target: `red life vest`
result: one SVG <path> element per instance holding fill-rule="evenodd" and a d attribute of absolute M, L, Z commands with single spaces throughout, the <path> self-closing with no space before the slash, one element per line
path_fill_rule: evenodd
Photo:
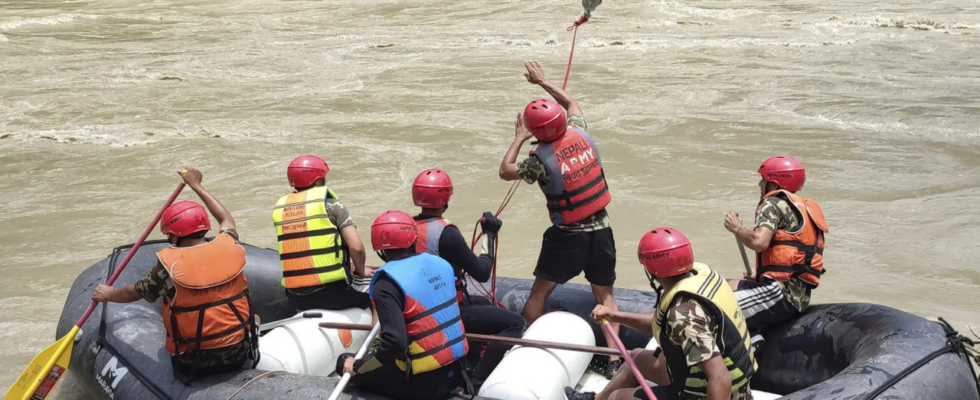
<path fill-rule="evenodd" d="M 557 225 L 566 225 L 581 221 L 604 209 L 609 203 L 611 198 L 604 175 L 600 156 L 596 145 L 586 131 L 576 126 L 569 126 L 564 134 L 553 142 L 541 142 L 530 154 L 538 157 L 544 165 L 550 177 L 549 184 L 538 183 L 545 196 L 551 221 Z"/>
<path fill-rule="evenodd" d="M 815 287 L 819 285 L 820 277 L 824 272 L 823 262 L 824 236 L 829 230 L 820 206 L 814 201 L 783 190 L 777 190 L 764 195 L 763 201 L 773 196 L 777 196 L 787 201 L 797 214 L 801 216 L 802 225 L 797 231 L 777 230 L 771 240 L 768 248 L 757 255 L 758 280 L 767 277 L 779 281 L 785 282 L 797 277 Z"/>
<path fill-rule="evenodd" d="M 440 217 L 433 217 L 426 219 L 416 221 L 419 234 L 416 244 L 416 248 L 417 254 L 427 253 L 439 256 L 439 243 L 445 228 L 450 226 L 457 227 L 449 221 Z M 456 296 L 457 301 L 460 302 L 464 301 L 465 288 L 464 280 L 461 273 L 456 276 L 455 282 Z"/>
<path fill-rule="evenodd" d="M 163 321 L 167 333 L 166 350 L 172 354 L 180 354 L 190 350 L 212 349 L 231 346 L 249 338 L 254 325 L 249 302 L 248 284 L 243 271 L 246 261 L 245 250 L 229 234 L 218 234 L 213 241 L 198 246 L 183 248 L 169 247 L 157 252 L 158 259 L 169 274 L 174 284 L 175 294 L 173 298 L 164 298 L 162 310 Z"/>

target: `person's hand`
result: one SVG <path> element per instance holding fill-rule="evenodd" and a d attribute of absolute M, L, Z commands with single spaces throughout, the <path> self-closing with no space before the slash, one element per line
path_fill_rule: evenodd
<path fill-rule="evenodd" d="M 726 216 L 724 221 L 724 225 L 727 230 L 732 233 L 737 233 L 738 229 L 743 227 L 742 222 L 740 218 L 737 213 L 733 212 L 729 212 Z"/>
<path fill-rule="evenodd" d="M 490 212 L 484 212 L 483 215 L 483 220 L 480 224 L 482 229 L 485 234 L 490 235 L 496 235 L 502 227 L 502 221 L 496 217 Z"/>
<path fill-rule="evenodd" d="M 609 320 L 613 317 L 615 312 L 609 308 L 603 305 L 599 304 L 592 310 L 591 314 L 591 318 L 595 321 L 601 324 L 603 319 Z"/>
<path fill-rule="evenodd" d="M 515 124 L 515 141 L 519 141 L 523 143 L 533 137 L 532 133 L 525 127 L 524 121 L 522 113 L 518 112 Z"/>
<path fill-rule="evenodd" d="M 374 267 L 365 266 L 363 274 L 359 274 L 359 276 L 361 276 L 365 278 L 370 278 L 374 275 L 378 268 Z"/>
<path fill-rule="evenodd" d="M 543 69 L 538 62 L 532 60 L 525 62 L 525 66 L 528 72 L 524 74 L 526 78 L 530 83 L 539 85 L 547 81 L 545 73 Z"/>
<path fill-rule="evenodd" d="M 754 269 L 753 267 L 752 271 L 747 271 L 743 272 L 743 278 L 746 280 L 756 281 L 756 274 Z"/>
<path fill-rule="evenodd" d="M 114 290 L 113 287 L 103 284 L 101 284 L 96 287 L 91 300 L 98 302 L 107 302 L 109 294 Z"/>
<path fill-rule="evenodd" d="M 356 374 L 353 367 L 356 360 L 354 357 L 352 357 L 345 360 L 343 369 L 344 373 L 349 374 L 353 377 L 353 376 L 357 375 Z"/>
<path fill-rule="evenodd" d="M 186 165 L 183 171 L 178 171 L 178 173 L 182 178 L 187 185 L 193 187 L 197 185 L 200 185 L 203 179 L 203 175 L 200 171 L 195 168 Z"/>

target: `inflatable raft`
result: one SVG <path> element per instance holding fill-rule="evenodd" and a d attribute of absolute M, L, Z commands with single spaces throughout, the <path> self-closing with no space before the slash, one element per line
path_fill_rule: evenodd
<path fill-rule="evenodd" d="M 158 303 L 101 304 L 76 338 L 70 371 L 91 399 L 218 399 L 326 399 L 340 379 L 332 371 L 337 354 L 357 351 L 368 333 L 319 329 L 320 321 L 370 323 L 370 316 L 364 311 L 318 312 L 296 315 L 281 289 L 278 254 L 273 250 L 244 245 L 248 253 L 246 270 L 255 313 L 260 316 L 265 333 L 260 340 L 261 358 L 257 368 L 202 378 L 187 385 L 175 379 L 163 341 L 165 336 Z M 814 306 L 798 319 L 764 333 L 766 341 L 759 353 L 760 371 L 751 382 L 752 388 L 782 395 L 788 400 L 836 400 L 905 399 L 980 400 L 976 378 L 963 348 L 964 339 L 946 326 L 892 308 L 869 304 L 830 304 Z M 604 363 L 603 357 L 567 351 L 520 347 L 510 351 L 482 388 L 480 398 L 560 399 L 563 386 L 602 387 L 584 371 L 589 363 Z M 586 318 L 595 303 L 587 285 L 566 284 L 556 290 L 547 307 L 551 312 L 527 329 L 525 338 L 605 346 L 599 327 Z M 93 290 L 108 277 L 131 246 L 121 246 L 104 260 L 86 269 L 76 279 L 68 295 L 58 327 L 57 337 L 64 336 L 89 303 Z M 163 242 L 150 242 L 141 247 L 120 278 L 117 286 L 139 280 L 156 264 L 155 252 L 167 244 Z M 498 299 L 510 309 L 519 312 L 528 296 L 531 281 L 502 277 L 497 281 Z M 616 296 L 621 310 L 649 313 L 657 304 L 654 293 L 619 289 Z M 623 326 L 621 337 L 629 349 L 651 345 L 651 336 Z M 385 399 L 349 384 L 341 399 Z"/>

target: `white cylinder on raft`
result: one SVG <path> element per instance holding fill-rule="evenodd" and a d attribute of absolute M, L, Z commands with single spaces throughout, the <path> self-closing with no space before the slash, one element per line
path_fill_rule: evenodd
<path fill-rule="evenodd" d="M 367 338 L 368 331 L 327 329 L 318 327 L 320 322 L 340 322 L 364 324 L 370 324 L 372 319 L 370 309 L 351 308 L 337 311 L 323 310 L 307 310 L 306 313 L 321 313 L 319 318 L 302 318 L 303 313 L 297 314 L 297 320 L 275 328 L 259 338 L 259 349 L 261 357 L 255 369 L 270 371 L 281 371 L 318 376 L 328 376 L 334 372 L 337 358 L 344 353 L 355 353 Z"/>
<path fill-rule="evenodd" d="M 483 384 L 478 395 L 493 398 L 515 400 L 564 400 L 564 387 L 569 386 L 574 387 L 582 376 L 593 355 L 583 352 L 515 346 L 504 358 Z M 589 324 L 579 316 L 566 312 L 556 311 L 545 314 L 537 320 L 528 328 L 523 337 L 525 339 L 591 346 L 595 346 L 595 338 Z"/>

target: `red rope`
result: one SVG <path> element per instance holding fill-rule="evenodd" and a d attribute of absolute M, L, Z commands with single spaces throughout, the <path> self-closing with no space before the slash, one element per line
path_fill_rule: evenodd
<path fill-rule="evenodd" d="M 495 253 L 492 269 L 491 286 L 489 290 L 480 282 L 473 281 L 469 276 L 465 277 L 472 283 L 476 283 L 475 287 L 480 294 L 490 299 L 493 305 L 506 309 L 505 306 L 496 300 L 497 258 Z M 564 79 L 562 86 L 562 90 L 566 89 L 570 75 L 577 36 L 577 28 L 588 21 L 588 17 L 581 16 L 570 26 L 565 30 L 573 32 L 573 37 Z M 516 192 L 521 180 L 517 179 L 512 185 L 495 214 L 495 217 L 499 216 L 509 203 Z M 480 218 L 475 224 L 471 244 L 471 250 L 475 250 L 478 240 L 483 237 L 483 232 L 477 233 L 477 228 L 485 218 Z M 493 245 L 499 255 L 499 237 L 495 237 Z"/>

